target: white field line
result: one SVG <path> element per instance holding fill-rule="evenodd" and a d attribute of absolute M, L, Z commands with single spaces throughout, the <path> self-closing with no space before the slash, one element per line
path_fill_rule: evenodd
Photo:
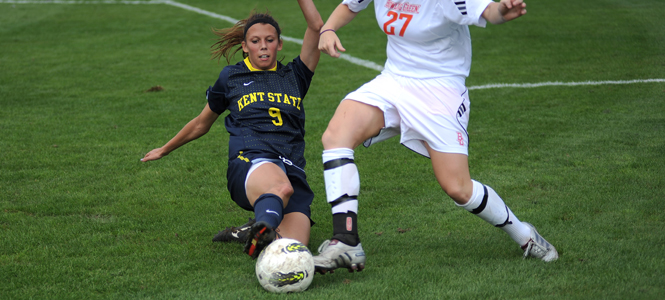
<path fill-rule="evenodd" d="M 120 0 L 116 1 L 110 0 L 85 1 L 77 0 L 24 0 L 0 0 L 0 3 L 17 4 L 164 4 L 164 1 L 132 1 Z"/>
<path fill-rule="evenodd" d="M 110 0 L 84 1 L 76 0 L 0 0 L 0 3 L 17 4 L 165 4 L 225 21 L 235 24 L 239 20 L 226 16 L 207 11 L 191 6 L 174 1 L 166 0 L 129 1 L 125 0 L 120 0 L 116 1 Z M 665 82 L 665 79 L 636 79 L 634 80 L 606 81 L 567 82 L 522 83 L 522 84 L 517 83 L 511 84 L 507 83 L 491 84 L 467 87 L 470 90 L 475 90 L 497 88 L 531 88 L 547 86 L 569 86 L 592 85 L 626 84 L 660 82 Z M 346 54 L 341 54 L 340 58 L 348 61 L 354 64 L 369 68 L 380 72 L 384 69 L 381 65 Z M 286 36 L 282 36 L 283 40 L 299 44 L 302 44 L 303 40 Z"/>
<path fill-rule="evenodd" d="M 229 22 L 233 24 L 237 23 L 239 20 L 226 16 L 217 14 L 184 4 L 178 2 L 172 1 L 161 1 L 162 3 L 173 6 L 177 7 L 204 15 L 214 18 L 223 20 Z"/>
<path fill-rule="evenodd" d="M 469 90 L 479 89 L 502 88 L 510 87 L 519 88 L 531 88 L 547 86 L 570 86 L 593 85 L 625 84 L 641 83 L 660 82 L 665 82 L 665 79 L 636 79 L 634 80 L 606 81 L 597 81 L 575 82 L 550 82 L 534 83 L 512 84 L 489 84 L 485 85 L 475 86 L 468 87 Z"/>
<path fill-rule="evenodd" d="M 165 1 L 156 0 L 148 1 L 122 1 L 102 0 L 92 1 L 70 0 L 0 0 L 0 3 L 23 4 L 164 4 L 169 5 L 211 17 L 229 22 L 233 24 L 239 21 L 239 20 L 226 16 L 207 11 L 188 5 L 174 1 L 165 0 Z M 369 68 L 380 72 L 384 67 L 373 62 L 354 57 L 347 54 L 341 54 L 340 58 L 348 61 L 354 64 Z M 294 38 L 287 36 L 282 36 L 283 40 L 295 43 L 302 45 L 302 39 Z"/>

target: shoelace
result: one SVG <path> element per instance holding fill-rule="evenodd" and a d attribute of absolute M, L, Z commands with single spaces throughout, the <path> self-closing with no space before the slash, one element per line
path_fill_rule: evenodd
<path fill-rule="evenodd" d="M 523 257 L 523 259 L 526 259 L 529 255 L 530 252 L 533 247 L 534 243 L 534 241 L 530 239 L 525 250 Z"/>
<path fill-rule="evenodd" d="M 320 254 L 325 251 L 325 250 L 329 245 L 331 241 L 332 240 L 326 240 L 319 246 L 318 251 L 319 255 Z"/>

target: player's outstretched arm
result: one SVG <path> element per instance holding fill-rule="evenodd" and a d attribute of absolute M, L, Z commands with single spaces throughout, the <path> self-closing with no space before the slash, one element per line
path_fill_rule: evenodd
<path fill-rule="evenodd" d="M 141 160 L 143 162 L 160 159 L 179 147 L 207 133 L 214 122 L 215 122 L 219 115 L 212 111 L 206 103 L 206 106 L 203 110 L 200 115 L 190 121 L 181 129 L 179 133 L 163 146 L 159 148 L 154 149 L 146 154 Z"/>
<path fill-rule="evenodd" d="M 484 11 L 482 15 L 487 21 L 493 24 L 501 24 L 513 20 L 526 14 L 526 3 L 523 2 L 523 0 L 501 0 L 500 2 L 496 2 L 490 3 Z"/>
<path fill-rule="evenodd" d="M 302 12 L 307 24 L 307 28 L 303 39 L 303 43 L 300 56 L 305 65 L 312 71 L 314 71 L 320 59 L 320 52 L 318 48 L 319 40 L 319 31 L 323 25 L 323 21 L 317 9 L 312 0 L 298 0 Z"/>
<path fill-rule="evenodd" d="M 357 13 L 350 10 L 346 4 L 340 4 L 333 12 L 320 31 L 319 50 L 333 57 L 338 57 L 341 55 L 337 51 L 345 52 L 345 50 L 336 34 L 336 31 L 344 26 L 354 19 Z"/>

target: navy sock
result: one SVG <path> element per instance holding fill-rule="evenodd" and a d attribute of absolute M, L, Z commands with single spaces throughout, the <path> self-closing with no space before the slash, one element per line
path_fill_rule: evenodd
<path fill-rule="evenodd" d="M 262 221 L 267 222 L 274 230 L 278 227 L 281 222 L 283 218 L 282 212 L 283 208 L 283 200 L 276 195 L 267 193 L 262 195 L 255 201 L 254 205 L 254 209 L 255 217 L 257 222 Z"/>

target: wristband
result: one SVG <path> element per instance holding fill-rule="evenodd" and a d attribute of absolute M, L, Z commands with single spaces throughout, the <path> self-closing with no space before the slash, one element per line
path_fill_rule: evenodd
<path fill-rule="evenodd" d="M 321 35 L 325 32 L 330 31 L 335 32 L 335 30 L 333 29 L 327 29 L 322 31 L 321 30 L 320 35 Z"/>

